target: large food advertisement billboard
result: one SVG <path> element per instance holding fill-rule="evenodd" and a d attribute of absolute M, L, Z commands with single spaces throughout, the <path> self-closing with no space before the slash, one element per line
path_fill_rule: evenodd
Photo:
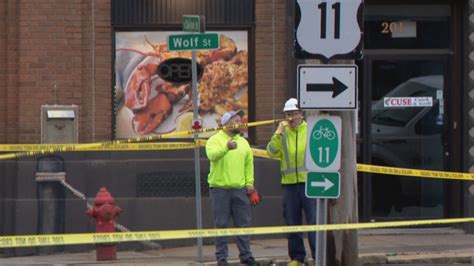
<path fill-rule="evenodd" d="M 166 81 L 158 75 L 160 64 L 169 59 L 176 58 L 184 58 L 191 59 L 191 51 L 169 51 L 167 45 L 167 39 L 169 35 L 183 34 L 182 32 L 162 31 L 143 31 L 141 32 L 116 32 L 114 105 L 115 127 L 115 136 L 119 139 L 170 133 L 190 130 L 193 117 L 193 105 L 192 82 L 180 82 Z M 244 116 L 242 122 L 248 122 L 248 31 L 221 31 L 213 33 L 219 33 L 219 49 L 197 51 L 197 62 L 202 66 L 203 72 L 198 82 L 198 108 L 199 116 L 203 121 L 203 128 L 209 128 L 220 126 L 220 119 L 225 112 L 233 110 L 244 110 Z"/>

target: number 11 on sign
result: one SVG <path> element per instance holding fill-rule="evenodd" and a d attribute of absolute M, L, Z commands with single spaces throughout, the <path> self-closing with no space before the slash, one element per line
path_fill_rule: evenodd
<path fill-rule="evenodd" d="M 328 147 L 320 147 L 318 148 L 319 152 L 319 163 L 329 162 L 330 160 L 330 152 L 329 154 L 330 148 Z M 323 151 L 324 148 L 324 153 Z"/>
<path fill-rule="evenodd" d="M 340 8 L 341 4 L 339 2 L 332 4 L 332 9 L 334 9 L 334 39 L 339 39 L 340 37 Z M 321 27 L 320 33 L 321 39 L 325 39 L 326 37 L 326 32 L 327 8 L 327 4 L 328 3 L 324 2 L 318 5 L 318 7 L 321 11 L 321 20 L 320 29 Z"/>
<path fill-rule="evenodd" d="M 307 138 L 306 161 L 305 160 L 306 167 L 309 171 L 318 172 L 338 171 L 340 169 L 341 131 L 341 118 L 337 116 L 309 116 L 307 120 L 308 121 L 307 132 Z"/>

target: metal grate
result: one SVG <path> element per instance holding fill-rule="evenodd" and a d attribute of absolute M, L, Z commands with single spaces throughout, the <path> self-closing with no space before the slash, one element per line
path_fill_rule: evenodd
<path fill-rule="evenodd" d="M 132 0 L 112 0 L 112 24 L 117 27 L 126 27 L 142 25 L 144 26 L 155 25 L 182 25 L 182 16 L 191 14 L 202 15 L 206 16 L 206 24 L 210 26 L 215 25 L 254 25 L 255 21 L 255 4 L 253 0 Z"/>
<path fill-rule="evenodd" d="M 137 177 L 137 197 L 195 197 L 195 177 L 194 172 L 177 172 L 158 172 L 140 173 Z M 207 182 L 207 173 L 201 173 L 201 196 L 209 196 L 209 188 Z"/>

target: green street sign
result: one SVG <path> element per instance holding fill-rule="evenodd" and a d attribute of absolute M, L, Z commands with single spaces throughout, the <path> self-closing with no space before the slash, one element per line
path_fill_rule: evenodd
<path fill-rule="evenodd" d="M 216 33 L 205 33 L 203 34 L 193 34 L 171 35 L 168 36 L 168 51 L 174 51 L 204 50 L 219 49 L 219 35 Z"/>
<path fill-rule="evenodd" d="M 340 174 L 337 172 L 308 172 L 306 183 L 306 190 L 305 190 L 307 198 L 339 198 L 340 194 Z"/>
<path fill-rule="evenodd" d="M 316 172 L 319 171 L 337 171 L 340 169 L 341 131 L 341 118 L 336 116 L 310 116 L 308 119 L 307 140 L 306 163 L 306 168 L 310 171 Z"/>
<path fill-rule="evenodd" d="M 183 18 L 183 31 L 188 32 L 200 32 L 200 25 L 201 21 L 200 16 L 196 15 L 184 15 Z"/>

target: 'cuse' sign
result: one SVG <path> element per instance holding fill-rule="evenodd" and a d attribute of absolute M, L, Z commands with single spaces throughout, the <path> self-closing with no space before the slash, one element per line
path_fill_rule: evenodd
<path fill-rule="evenodd" d="M 385 97 L 384 100 L 384 107 L 431 107 L 433 106 L 433 102 L 432 97 Z"/>

